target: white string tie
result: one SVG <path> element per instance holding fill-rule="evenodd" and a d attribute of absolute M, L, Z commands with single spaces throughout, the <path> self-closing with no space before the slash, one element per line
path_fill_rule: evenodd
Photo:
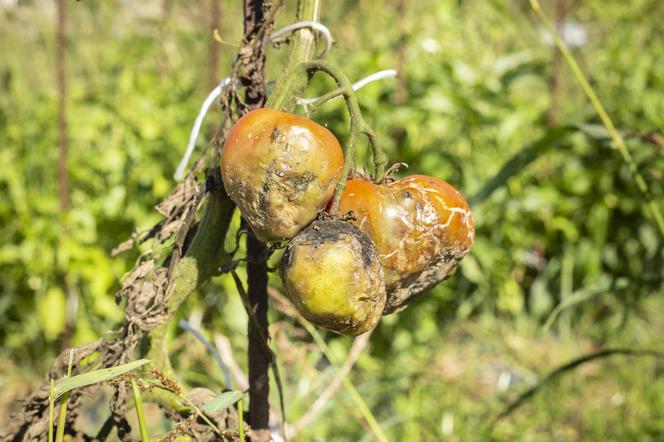
<path fill-rule="evenodd" d="M 181 181 L 184 177 L 187 166 L 192 155 L 205 116 L 214 102 L 226 89 L 230 85 L 232 81 L 231 77 L 225 77 L 220 83 L 220 84 L 211 91 L 203 103 L 200 109 L 191 131 L 187 147 L 185 152 L 178 166 L 174 175 L 174 179 L 177 181 Z"/>

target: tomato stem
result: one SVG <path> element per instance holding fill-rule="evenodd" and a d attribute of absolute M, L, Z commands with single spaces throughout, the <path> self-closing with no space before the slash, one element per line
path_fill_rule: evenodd
<path fill-rule="evenodd" d="M 171 283 L 167 292 L 167 299 L 165 303 L 169 316 L 174 314 L 187 297 L 201 284 L 217 273 L 227 259 L 223 246 L 235 208 L 234 204 L 222 188 L 211 190 L 208 194 L 206 206 L 195 235 L 185 254 L 172 269 Z M 153 360 L 155 365 L 172 377 L 173 373 L 169 358 L 166 339 L 168 333 L 170 321 L 165 321 L 152 330 L 150 334 L 150 344 L 149 358 Z"/>
<path fill-rule="evenodd" d="M 358 135 L 362 134 L 367 137 L 372 150 L 375 172 L 374 181 L 379 182 L 383 179 L 387 162 L 387 157 L 378 142 L 375 133 L 363 118 L 357 98 L 354 93 L 351 82 L 346 75 L 330 62 L 322 60 L 315 60 L 301 63 L 301 69 L 311 75 L 318 71 L 324 72 L 332 77 L 339 87 L 325 94 L 309 105 L 308 109 L 313 113 L 328 101 L 339 96 L 343 96 L 350 115 L 350 129 L 349 138 L 344 148 L 344 171 L 335 191 L 330 214 L 338 215 L 339 203 L 349 175 L 354 163 L 355 149 Z"/>
<path fill-rule="evenodd" d="M 289 53 L 283 69 L 277 80 L 275 88 L 265 104 L 266 107 L 284 111 L 291 111 L 296 107 L 295 96 L 305 89 L 308 83 L 308 77 L 299 69 L 299 64 L 312 58 L 316 43 L 314 30 L 306 27 L 295 31 L 289 43 Z M 298 21 L 306 20 L 317 21 L 319 8 L 318 0 L 299 0 L 298 4 L 297 17 Z"/>

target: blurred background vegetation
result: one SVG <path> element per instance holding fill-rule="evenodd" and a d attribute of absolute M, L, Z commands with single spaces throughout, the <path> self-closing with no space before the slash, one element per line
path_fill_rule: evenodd
<path fill-rule="evenodd" d="M 557 366 L 577 356 L 607 347 L 664 349 L 663 241 L 626 164 L 612 146 L 594 111 L 530 9 L 528 0 L 323 1 L 321 21 L 330 27 L 337 43 L 329 56 L 352 80 L 395 66 L 400 78 L 371 84 L 357 94 L 366 117 L 388 149 L 391 161 L 409 163 L 408 173 L 424 173 L 448 180 L 472 200 L 477 229 L 475 247 L 454 276 L 399 314 L 384 317 L 350 377 L 392 440 L 664 440 L 664 365 L 653 358 L 613 357 L 590 363 L 545 387 L 524 407 L 494 424 L 488 422 L 512 399 Z M 123 317 L 112 296 L 142 250 L 111 258 L 110 251 L 137 229 L 147 229 L 160 219 L 153 208 L 174 186 L 172 175 L 186 145 L 191 126 L 202 100 L 228 69 L 242 35 L 241 1 L 220 1 L 220 22 L 211 24 L 213 0 L 67 2 L 66 74 L 67 84 L 69 207 L 65 212 L 59 206 L 55 1 L 1 0 L 0 5 L 0 199 L 0 424 L 15 400 L 38 385 L 51 362 L 61 349 L 101 337 Z M 656 0 L 572 0 L 543 2 L 545 13 L 554 20 L 558 14 L 568 43 L 626 141 L 660 208 L 664 199 L 664 3 Z M 287 413 L 291 421 L 304 413 L 333 374 L 312 339 L 292 320 L 272 310 L 272 341 L 285 377 Z M 245 364 L 246 317 L 231 281 L 221 277 L 204 287 L 180 312 L 212 339 L 217 334 L 229 337 L 237 360 Z M 368 440 L 349 395 L 341 389 L 316 421 L 300 433 L 300 440 Z M 204 348 L 189 334 L 175 330 L 176 371 L 188 384 L 223 388 L 223 377 Z M 347 117 L 341 103 L 330 104 L 314 116 L 343 140 L 347 133 Z M 219 112 L 210 114 L 198 145 L 201 152 L 219 122 Z M 327 334 L 332 351 L 342 360 L 352 341 Z M 285 50 L 269 50 L 268 76 L 275 79 Z M 332 86 L 317 77 L 306 94 L 315 97 Z M 211 31 L 216 27 L 230 46 L 212 42 Z M 293 7 L 289 1 L 277 24 L 287 24 Z M 489 181 L 514 157 L 502 178 Z M 556 6 L 567 6 L 564 20 Z"/>

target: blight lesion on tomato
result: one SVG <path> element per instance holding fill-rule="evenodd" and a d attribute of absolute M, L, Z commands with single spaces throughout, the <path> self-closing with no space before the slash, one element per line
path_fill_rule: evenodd
<path fill-rule="evenodd" d="M 294 238 L 288 245 L 282 258 L 280 272 L 288 297 L 301 314 L 308 320 L 321 327 L 343 334 L 354 336 L 366 332 L 375 327 L 381 316 L 386 302 L 386 297 L 383 270 L 374 244 L 367 236 L 354 226 L 344 221 L 337 220 L 318 220 Z"/>

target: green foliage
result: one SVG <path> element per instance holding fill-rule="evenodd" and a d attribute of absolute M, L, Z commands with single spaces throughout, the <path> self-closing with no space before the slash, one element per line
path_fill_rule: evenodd
<path fill-rule="evenodd" d="M 354 81 L 380 69 L 398 67 L 400 78 L 369 85 L 358 92 L 359 105 L 393 161 L 406 161 L 410 167 L 399 174 L 424 173 L 446 179 L 472 200 L 477 229 L 475 246 L 454 276 L 399 314 L 385 317 L 372 337 L 372 354 L 361 357 L 351 380 L 391 440 L 440 440 L 451 429 L 456 439 L 659 439 L 664 433 L 664 388 L 656 361 L 627 362 L 618 358 L 595 366 L 598 374 L 573 376 L 535 398 L 529 411 L 499 424 L 491 436 L 484 432 L 485 416 L 500 411 L 503 398 L 532 383 L 549 368 L 595 346 L 618 344 L 629 347 L 661 345 L 664 249 L 628 169 L 569 71 L 562 66 L 557 128 L 547 128 L 553 51 L 526 2 L 408 0 L 400 13 L 396 1 L 323 1 L 322 21 L 331 28 L 337 43 L 329 57 Z M 65 215 L 58 210 L 57 109 L 53 55 L 54 16 L 32 2 L 0 8 L 0 219 L 3 231 L 0 246 L 0 356 L 41 376 L 61 347 L 93 340 L 112 328 L 123 315 L 112 296 L 141 250 L 112 259 L 109 252 L 135 230 L 148 228 L 160 219 L 152 207 L 174 187 L 173 173 L 186 144 L 198 107 L 212 86 L 208 71 L 207 2 L 69 2 L 67 58 L 71 207 Z M 658 205 L 664 207 L 663 147 L 633 135 L 664 132 L 662 1 L 577 1 L 569 17 L 585 29 L 589 43 L 573 51 L 628 146 Z M 294 332 L 285 336 L 303 351 L 280 345 L 289 418 L 303 414 L 331 375 L 310 339 Z M 229 336 L 238 360 L 245 350 L 246 319 L 231 280 L 224 276 L 201 290 L 201 297 L 189 301 L 182 314 L 202 311 L 202 327 Z M 306 441 L 324 433 L 326 440 L 360 440 L 365 431 L 354 420 L 341 426 L 335 415 L 343 413 L 362 421 L 348 394 L 342 392 L 302 436 Z M 222 384 L 206 354 L 181 334 L 174 352 L 178 374 L 194 385 Z M 326 104 L 313 118 L 327 125 L 342 141 L 348 136 L 348 118 L 341 102 Z M 220 34 L 231 43 L 241 39 L 240 2 L 224 2 Z M 330 351 L 341 361 L 351 344 L 342 338 L 328 337 Z M 492 376 L 504 370 L 512 373 L 516 387 L 498 391 Z M 266 74 L 273 79 L 279 71 L 283 50 L 271 50 Z M 220 77 L 225 75 L 236 48 L 220 45 Z M 306 96 L 317 96 L 329 90 L 330 82 L 317 76 Z M 212 113 L 198 146 L 205 146 L 219 115 Z M 273 311 L 271 321 L 289 325 L 293 322 Z M 365 145 L 359 156 L 366 161 L 371 153 Z M 303 385 L 321 370 L 314 386 Z M 535 359 L 532 353 L 556 355 Z M 535 349 L 523 348 L 524 339 Z"/>

